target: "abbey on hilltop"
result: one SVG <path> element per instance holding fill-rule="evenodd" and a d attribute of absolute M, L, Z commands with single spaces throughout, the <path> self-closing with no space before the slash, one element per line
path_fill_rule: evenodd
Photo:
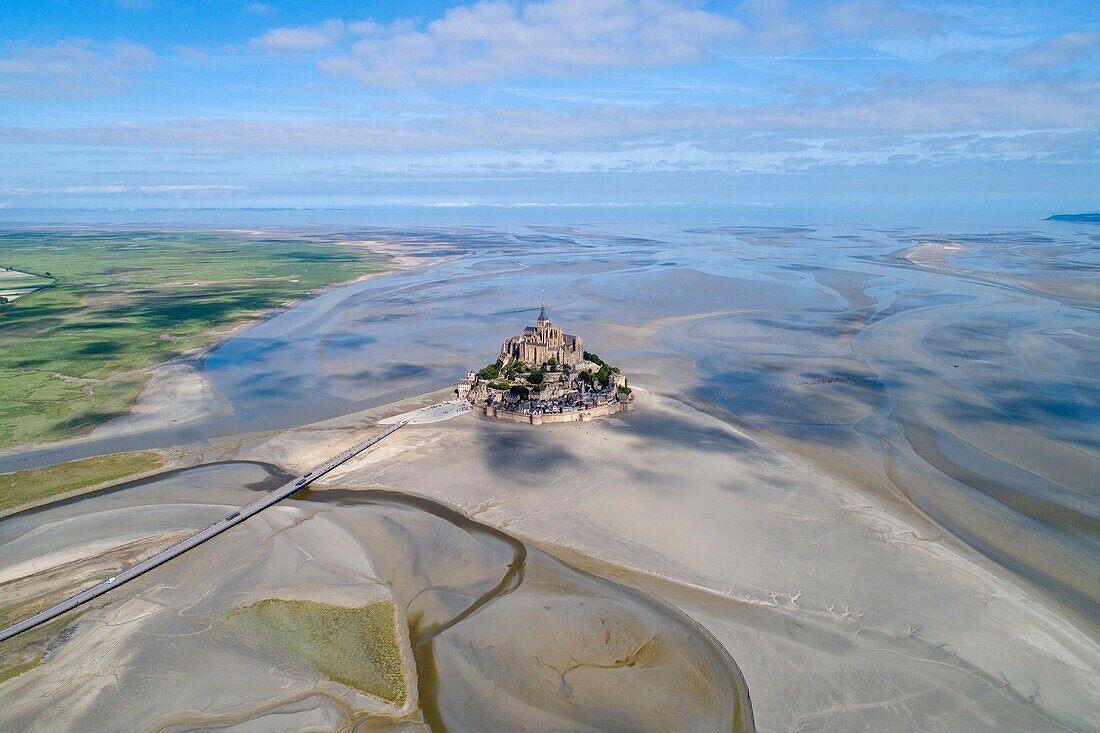
<path fill-rule="evenodd" d="M 509 338 L 502 345 L 499 359 L 502 369 L 512 364 L 542 365 L 554 360 L 559 364 L 577 365 L 584 359 L 583 340 L 577 336 L 564 333 L 561 328 L 550 322 L 543 302 L 536 325 L 526 327 L 521 335 Z"/>
<path fill-rule="evenodd" d="M 487 416 L 534 424 L 553 422 L 586 421 L 596 417 L 634 409 L 633 397 L 626 377 L 619 368 L 606 363 L 595 354 L 585 351 L 581 337 L 565 332 L 548 319 L 544 302 L 535 325 L 526 327 L 522 334 L 504 340 L 497 361 L 462 379 L 455 391 L 458 397 L 467 399 Z"/>

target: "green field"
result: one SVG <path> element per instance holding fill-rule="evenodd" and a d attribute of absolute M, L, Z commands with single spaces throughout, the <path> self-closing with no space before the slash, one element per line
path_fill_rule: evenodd
<path fill-rule="evenodd" d="M 365 250 L 294 240 L 234 238 L 219 234 L 143 232 L 18 232 L 0 234 L 0 267 L 35 275 L 52 284 L 0 308 L 0 447 L 57 440 L 85 433 L 101 422 L 124 413 L 142 389 L 147 376 L 136 371 L 213 341 L 212 331 L 225 329 L 324 286 L 381 270 L 380 258 Z"/>
<path fill-rule="evenodd" d="M 6 641 L 0 647 L 0 685 L 36 667 L 45 660 L 48 654 L 56 649 L 56 640 L 59 634 L 72 627 L 86 612 L 87 608 L 76 610 L 45 624 Z M 17 617 L 7 613 L 9 609 L 0 607 L 0 618 L 4 619 L 5 625 L 22 617 L 22 610 Z"/>
<path fill-rule="evenodd" d="M 79 460 L 38 469 L 4 474 L 0 474 L 0 512 L 35 501 L 84 488 L 115 481 L 163 467 L 164 463 L 160 455 L 155 451 L 114 454 Z"/>
<path fill-rule="evenodd" d="M 53 278 L 0 267 L 0 305 L 7 304 L 44 287 L 51 285 L 55 282 Z"/>
<path fill-rule="evenodd" d="M 395 634 L 395 605 L 389 600 L 377 601 L 356 609 L 309 601 L 268 599 L 227 612 L 224 622 L 244 645 L 276 655 L 315 671 L 332 680 L 400 706 L 407 700 L 407 692 L 401 655 Z"/>

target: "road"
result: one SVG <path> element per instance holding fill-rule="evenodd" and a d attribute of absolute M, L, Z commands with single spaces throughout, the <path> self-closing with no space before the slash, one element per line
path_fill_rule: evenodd
<path fill-rule="evenodd" d="M 390 426 L 328 460 L 328 461 L 225 517 L 217 522 L 162 550 L 100 583 L 8 627 L 0 632 L 0 642 L 48 622 L 173 559 L 303 489 L 316 480 L 406 425 L 408 421 L 403 420 Z"/>
<path fill-rule="evenodd" d="M 383 425 L 394 424 L 402 422 L 412 425 L 433 423 L 451 419 L 473 411 L 470 402 L 464 399 L 457 399 L 439 403 L 381 420 L 379 424 Z"/>

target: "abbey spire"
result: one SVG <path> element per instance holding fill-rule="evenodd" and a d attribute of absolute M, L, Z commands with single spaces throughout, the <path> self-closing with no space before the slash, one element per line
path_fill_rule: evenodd
<path fill-rule="evenodd" d="M 549 323 L 549 319 L 546 313 L 545 304 L 545 292 L 543 289 L 542 296 L 540 306 L 540 314 L 537 320 L 539 322 L 544 322 Z"/>

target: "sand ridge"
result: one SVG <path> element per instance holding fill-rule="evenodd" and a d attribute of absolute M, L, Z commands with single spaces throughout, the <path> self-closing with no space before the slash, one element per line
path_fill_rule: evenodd
<path fill-rule="evenodd" d="M 583 426 L 502 427 L 476 417 L 403 431 L 382 455 L 368 454 L 351 463 L 340 483 L 387 485 L 433 497 L 583 565 L 584 557 L 640 587 L 656 589 L 709 628 L 741 663 L 753 695 L 761 728 L 783 730 L 830 721 L 819 713 L 824 698 L 837 696 L 850 702 L 832 712 L 833 724 L 872 724 L 889 710 L 914 724 L 931 716 L 982 727 L 996 720 L 1015 726 L 1060 725 L 1087 730 L 1100 702 L 1092 683 L 1100 667 L 1100 645 L 1090 636 L 937 527 L 838 480 L 818 468 L 662 394 L 639 390 L 639 411 L 616 424 L 597 421 Z M 877 679 L 930 692 L 905 698 L 880 699 Z M 775 654 L 804 660 L 796 670 Z M 802 626 L 791 651 L 790 624 Z M 767 671 L 776 664 L 787 670 L 781 677 Z M 931 704 L 933 689 L 948 696 Z M 968 696 L 986 701 L 971 707 Z"/>

